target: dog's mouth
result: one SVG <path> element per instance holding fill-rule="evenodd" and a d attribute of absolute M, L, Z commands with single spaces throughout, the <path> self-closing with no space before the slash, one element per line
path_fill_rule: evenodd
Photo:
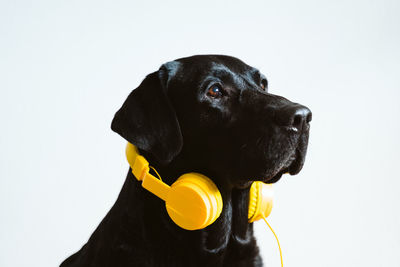
<path fill-rule="evenodd" d="M 303 149 L 297 148 L 293 156 L 290 157 L 285 165 L 281 168 L 271 177 L 265 178 L 264 181 L 266 183 L 275 183 L 279 181 L 283 175 L 284 174 L 289 173 L 290 175 L 294 175 L 298 174 L 301 170 L 304 164 L 305 156 L 305 152 Z"/>
<path fill-rule="evenodd" d="M 281 166 L 282 167 L 276 169 L 273 173 L 257 176 L 261 178 L 255 180 L 262 181 L 262 182 L 270 184 L 278 182 L 284 174 L 296 175 L 300 172 L 303 166 L 305 157 L 305 151 L 300 150 L 296 149 L 292 156 L 289 157 Z M 250 186 L 254 180 L 249 180 L 243 181 L 243 180 L 236 184 L 237 187 L 244 188 Z"/>
<path fill-rule="evenodd" d="M 287 146 L 286 149 L 281 147 L 271 147 L 267 150 L 271 151 L 275 151 L 274 157 L 261 159 L 260 154 L 256 154 L 256 157 L 252 161 L 253 165 L 239 165 L 243 171 L 247 167 L 246 173 L 249 171 L 248 167 L 252 166 L 251 174 L 244 175 L 241 177 L 252 177 L 253 179 L 248 180 L 243 179 L 236 182 L 236 186 L 241 187 L 245 187 L 251 185 L 252 182 L 259 181 L 270 184 L 278 182 L 284 174 L 297 175 L 302 169 L 304 164 L 307 151 L 308 141 L 308 131 L 299 136 L 294 147 Z"/>
<path fill-rule="evenodd" d="M 263 182 L 271 184 L 269 183 L 275 183 L 279 181 L 283 175 L 283 174 L 288 173 L 288 169 L 286 168 L 287 169 L 280 170 L 276 175 L 271 178 L 268 178 L 263 181 Z"/>

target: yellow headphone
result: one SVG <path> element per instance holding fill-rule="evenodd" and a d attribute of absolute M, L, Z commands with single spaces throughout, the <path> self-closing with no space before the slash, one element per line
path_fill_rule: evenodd
<path fill-rule="evenodd" d="M 149 173 L 149 163 L 144 157 L 140 155 L 137 148 L 129 142 L 126 148 L 126 156 L 133 173 L 137 180 L 142 182 L 143 187 L 158 197 L 165 201 L 167 211 L 171 219 L 180 227 L 187 230 L 195 230 L 202 229 L 213 223 L 221 214 L 223 204 L 221 195 L 216 185 L 207 177 L 198 173 L 186 173 L 182 175 L 170 186 Z M 269 216 L 271 212 L 273 204 L 273 194 L 272 185 L 258 181 L 254 181 L 250 187 L 249 202 L 248 219 L 250 223 Z"/>

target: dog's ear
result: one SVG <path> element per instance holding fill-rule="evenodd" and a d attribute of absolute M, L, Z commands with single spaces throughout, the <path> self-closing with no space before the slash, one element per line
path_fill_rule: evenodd
<path fill-rule="evenodd" d="M 174 110 L 167 96 L 167 85 L 171 77 L 176 72 L 177 64 L 171 63 L 162 65 L 159 70 L 148 75 L 136 89 L 132 91 L 115 115 L 111 125 L 111 129 L 119 134 L 129 142 L 141 149 L 149 153 L 162 164 L 168 164 L 181 150 L 183 143 L 180 127 Z"/>

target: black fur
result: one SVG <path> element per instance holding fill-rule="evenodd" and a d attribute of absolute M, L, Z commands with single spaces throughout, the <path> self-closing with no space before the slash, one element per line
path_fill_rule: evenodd
<path fill-rule="evenodd" d="M 164 181 L 171 185 L 181 174 L 188 172 L 200 172 L 213 180 L 220 190 L 223 200 L 223 210 L 220 217 L 211 225 L 202 230 L 190 231 L 181 229 L 170 220 L 163 201 L 142 188 L 130 171 L 117 201 L 85 245 L 62 263 L 61 267 L 99 266 L 186 266 L 263 266 L 253 231 L 253 225 L 247 222 L 248 204 L 248 188 L 252 181 L 259 180 L 272 183 L 278 181 L 283 173 L 296 174 L 301 170 L 306 153 L 311 113 L 306 107 L 293 103 L 282 97 L 268 93 L 266 79 L 258 70 L 233 57 L 212 55 L 189 57 L 166 63 L 157 71 L 147 76 L 140 86 L 130 94 L 112 122 L 112 129 L 139 148 L 141 152 L 160 173 Z M 214 86 L 218 87 L 221 94 L 212 95 Z"/>

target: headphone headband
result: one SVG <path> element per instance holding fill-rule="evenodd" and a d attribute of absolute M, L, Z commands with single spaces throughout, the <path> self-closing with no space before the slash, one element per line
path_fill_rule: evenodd
<path fill-rule="evenodd" d="M 130 166 L 132 170 L 133 175 L 135 176 L 138 181 L 142 181 L 142 186 L 160 198 L 166 201 L 167 196 L 170 189 L 170 186 L 160 180 L 151 174 L 149 172 L 150 168 L 149 167 L 149 163 L 144 157 L 140 155 L 138 150 L 135 146 L 128 142 L 126 149 L 126 156 Z"/>

